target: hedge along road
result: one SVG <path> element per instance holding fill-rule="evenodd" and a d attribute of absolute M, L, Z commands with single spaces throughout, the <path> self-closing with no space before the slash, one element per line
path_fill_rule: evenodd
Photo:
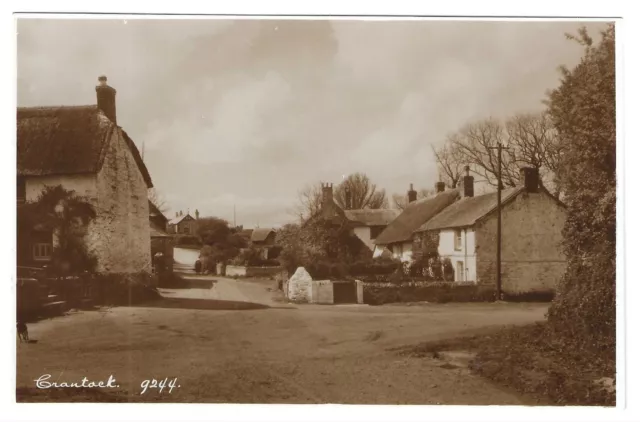
<path fill-rule="evenodd" d="M 99 400 L 114 400 L 118 397 L 136 401 L 263 403 L 448 404 L 534 404 L 532 400 L 501 388 L 463 368 L 446 369 L 440 360 L 402 356 L 394 348 L 464 335 L 505 324 L 525 324 L 543 319 L 547 307 L 539 304 L 500 304 L 488 303 L 464 304 L 388 305 L 375 307 L 363 305 L 290 305 L 266 300 L 273 282 L 219 280 L 218 292 L 230 291 L 221 284 L 230 283 L 250 302 L 236 302 L 219 294 L 215 299 L 204 288 L 200 296 L 192 289 L 162 290 L 168 301 L 145 306 L 112 308 L 106 312 L 82 312 L 29 325 L 31 337 L 39 341 L 34 344 L 18 344 L 17 367 L 18 400 L 37 400 L 52 391 L 35 389 L 34 379 L 48 373 L 60 381 L 107 380 L 112 374 L 120 385 Z M 140 395 L 142 381 L 150 379 L 178 378 L 178 388 L 160 393 L 156 390 Z M 65 400 L 98 400 L 86 397 L 89 393 L 66 394 Z"/>

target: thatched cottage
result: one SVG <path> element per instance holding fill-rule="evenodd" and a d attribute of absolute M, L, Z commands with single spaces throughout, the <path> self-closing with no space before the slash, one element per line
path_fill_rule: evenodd
<path fill-rule="evenodd" d="M 18 204 L 37 199 L 46 186 L 61 186 L 87 198 L 95 208 L 96 218 L 90 223 L 85 239 L 88 250 L 97 258 L 97 272 L 134 272 L 151 271 L 150 225 L 147 192 L 153 185 L 148 171 L 135 144 L 123 129 L 116 124 L 116 90 L 107 85 L 107 77 L 101 77 L 96 87 L 97 105 L 17 108 L 17 194 Z M 26 250 L 18 254 L 19 265 L 42 265 L 51 260 L 51 253 L 56 240 L 55 233 L 36 232 Z"/>

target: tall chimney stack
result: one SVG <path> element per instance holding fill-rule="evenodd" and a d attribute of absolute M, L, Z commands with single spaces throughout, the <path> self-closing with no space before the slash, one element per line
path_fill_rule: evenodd
<path fill-rule="evenodd" d="M 538 192 L 539 184 L 539 169 L 532 167 L 524 167 L 520 169 L 520 174 L 521 184 L 525 187 L 525 191 L 533 193 Z"/>
<path fill-rule="evenodd" d="M 413 202 L 417 200 L 417 191 L 414 190 L 413 185 L 411 182 L 409 191 L 407 192 L 408 200 L 409 203 Z"/>
<path fill-rule="evenodd" d="M 116 104 L 115 100 L 116 94 L 116 90 L 108 85 L 107 84 L 107 76 L 100 76 L 98 79 L 98 84 L 96 87 L 97 101 L 97 105 L 100 110 L 115 124 L 117 124 L 116 115 Z"/>
<path fill-rule="evenodd" d="M 445 183 L 441 181 L 440 181 L 435 184 L 436 192 L 436 193 L 440 193 L 445 191 L 445 187 L 446 187 Z"/>
<path fill-rule="evenodd" d="M 348 210 L 352 209 L 353 204 L 352 203 L 352 196 L 350 188 L 347 185 L 345 188 L 345 208 Z"/>
<path fill-rule="evenodd" d="M 334 211 L 333 188 L 333 183 L 322 183 L 322 197 L 321 212 L 324 218 L 331 219 L 334 215 Z"/>
<path fill-rule="evenodd" d="M 474 195 L 474 177 L 470 175 L 470 168 L 467 164 L 464 169 L 466 173 L 466 174 L 463 178 L 463 185 L 464 197 L 473 197 Z"/>

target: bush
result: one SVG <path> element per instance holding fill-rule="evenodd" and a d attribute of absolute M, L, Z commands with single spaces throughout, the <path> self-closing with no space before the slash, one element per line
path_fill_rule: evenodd
<path fill-rule="evenodd" d="M 388 258 L 376 258 L 378 259 L 360 260 L 348 265 L 348 273 L 353 276 L 383 275 L 389 275 L 399 270 L 401 265 L 398 261 Z"/>
<path fill-rule="evenodd" d="M 305 268 L 313 279 L 345 279 L 349 275 L 348 266 L 343 263 L 337 263 L 322 259 L 316 259 L 306 265 Z"/>
<path fill-rule="evenodd" d="M 174 238 L 175 245 L 180 246 L 201 246 L 202 244 L 199 237 L 191 235 L 179 235 Z"/>
<path fill-rule="evenodd" d="M 490 302 L 495 300 L 495 292 L 493 288 L 485 286 L 473 284 L 455 284 L 444 282 L 406 282 L 401 284 L 383 283 L 364 283 L 363 290 L 364 302 L 370 304 L 379 304 L 399 302 L 415 302 L 424 301 L 436 303 L 459 302 Z"/>

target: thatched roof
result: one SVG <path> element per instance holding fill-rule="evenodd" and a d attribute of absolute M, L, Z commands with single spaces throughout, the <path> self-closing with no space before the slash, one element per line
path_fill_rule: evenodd
<path fill-rule="evenodd" d="M 266 240 L 271 233 L 275 233 L 275 230 L 274 230 L 270 228 L 257 228 L 253 230 L 251 234 L 251 238 L 250 238 L 252 242 L 262 242 Z"/>
<path fill-rule="evenodd" d="M 377 245 L 387 245 L 392 243 L 403 242 L 410 240 L 414 232 L 423 224 L 428 221 L 458 199 L 460 194 L 458 190 L 450 190 L 438 194 L 434 196 L 416 201 L 410 203 L 397 218 L 393 221 L 387 227 L 376 239 L 374 243 Z"/>
<path fill-rule="evenodd" d="M 163 221 L 167 222 L 168 218 L 160 211 L 154 203 L 149 200 L 148 203 L 149 210 L 149 214 L 150 218 L 152 218 L 161 217 Z"/>
<path fill-rule="evenodd" d="M 111 121 L 95 106 L 62 106 L 58 107 L 41 107 L 17 108 L 17 175 L 29 176 L 98 173 L 102 167 L 107 149 L 108 140 L 113 131 L 120 131 L 148 187 L 153 186 L 150 176 L 137 148 L 129 136 L 120 128 Z"/>
<path fill-rule="evenodd" d="M 400 210 L 390 209 L 357 209 L 355 210 L 344 210 L 344 216 L 351 222 L 363 226 L 385 226 L 391 223 L 396 218 L 400 215 Z"/>

